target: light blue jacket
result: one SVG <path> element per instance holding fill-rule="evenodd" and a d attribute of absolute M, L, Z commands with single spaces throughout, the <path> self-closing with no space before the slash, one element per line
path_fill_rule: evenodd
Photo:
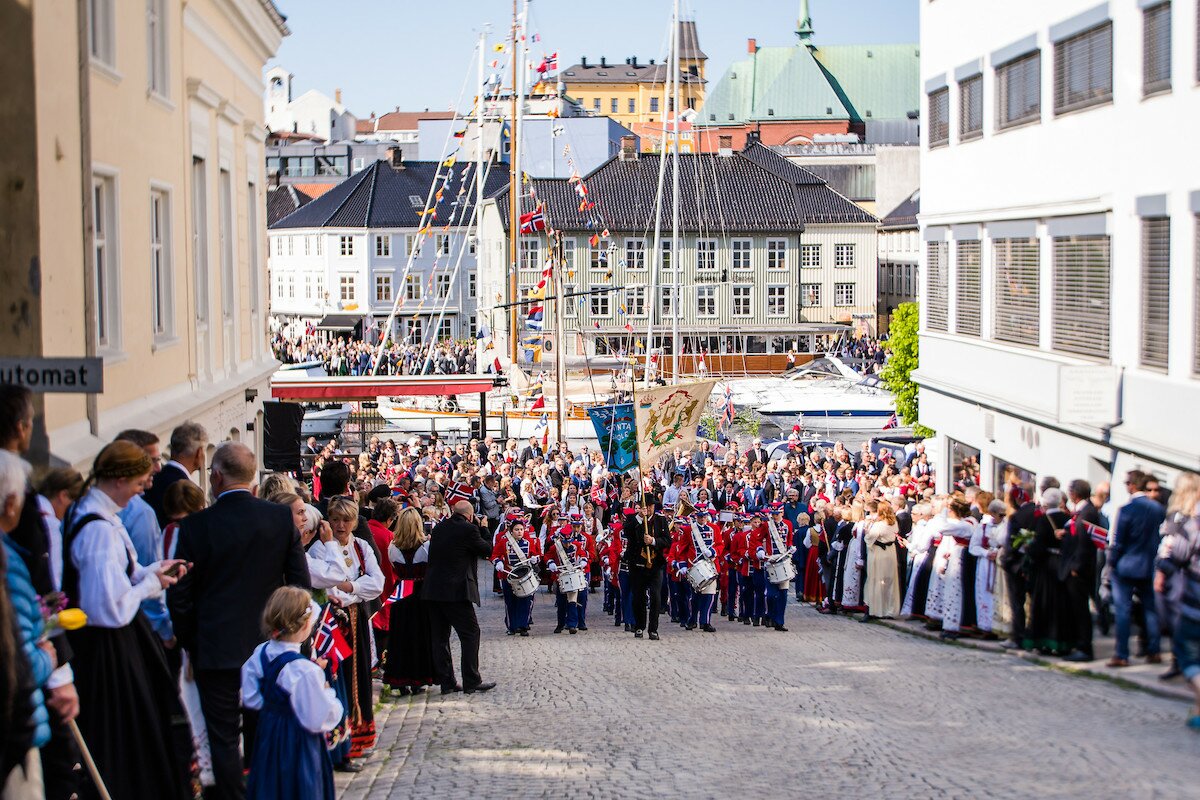
<path fill-rule="evenodd" d="M 21 636 L 21 644 L 31 667 L 32 681 L 36 687 L 31 696 L 33 711 L 32 718 L 35 726 L 33 746 L 39 748 L 48 742 L 50 737 L 49 717 L 44 702 L 43 686 L 54 669 L 50 655 L 38 646 L 44 631 L 44 626 L 38 595 L 32 585 L 31 578 L 24 560 L 24 550 L 4 535 L 3 542 L 6 553 L 7 567 L 6 581 L 12 605 Z"/>
<path fill-rule="evenodd" d="M 162 551 L 162 531 L 158 524 L 157 517 L 152 507 L 140 495 L 133 497 L 119 515 L 122 524 L 128 533 L 136 551 L 138 564 L 147 566 L 164 558 Z M 160 597 L 144 600 L 141 607 L 156 634 L 165 642 L 173 637 L 173 629 L 165 601 L 165 592 Z"/>

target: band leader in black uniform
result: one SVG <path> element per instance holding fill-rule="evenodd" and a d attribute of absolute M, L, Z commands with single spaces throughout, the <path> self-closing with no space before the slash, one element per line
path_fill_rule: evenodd
<path fill-rule="evenodd" d="M 632 607 L 634 619 L 634 636 L 641 639 L 647 628 L 650 640 L 659 640 L 658 625 L 661 600 L 661 588 L 665 563 L 665 553 L 670 541 L 665 517 L 653 513 L 653 505 L 643 497 L 640 512 L 626 516 L 623 527 L 625 547 L 623 558 L 629 569 L 629 583 L 632 594 Z"/>

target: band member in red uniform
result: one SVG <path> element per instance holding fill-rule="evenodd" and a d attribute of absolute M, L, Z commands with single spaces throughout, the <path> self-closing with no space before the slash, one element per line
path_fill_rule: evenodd
<path fill-rule="evenodd" d="M 750 571 L 751 567 L 749 546 L 753 537 L 752 530 L 753 514 L 739 513 L 730 525 L 734 528 L 730 535 L 730 547 L 727 561 L 732 569 L 731 580 L 736 580 L 737 612 L 737 619 L 747 625 L 751 624 L 751 614 L 753 607 L 753 596 Z M 731 602 L 730 612 L 735 611 Z M 731 601 L 733 583 L 731 581 Z"/>
<path fill-rule="evenodd" d="M 751 601 L 749 616 L 754 626 L 767 625 L 766 595 L 767 581 L 763 558 L 759 555 L 767 534 L 767 512 L 761 511 L 752 515 L 749 537 L 746 548 L 746 554 L 749 565 L 749 578 Z"/>
<path fill-rule="evenodd" d="M 722 543 L 722 556 L 718 564 L 720 576 L 722 608 L 721 615 L 727 617 L 730 622 L 735 621 L 737 616 L 736 601 L 738 593 L 736 571 L 731 562 L 732 536 L 737 529 L 736 517 L 738 512 L 736 505 L 731 503 L 721 510 L 713 524 Z M 722 522 L 719 517 L 728 513 L 731 517 L 730 521 Z"/>
<path fill-rule="evenodd" d="M 529 636 L 534 594 L 518 598 L 514 593 L 510 580 L 515 570 L 518 575 L 529 569 L 536 576 L 541 559 L 540 543 L 529 525 L 529 517 L 518 511 L 510 512 L 494 538 L 492 560 L 501 584 L 506 610 L 506 625 L 508 635 Z"/>
<path fill-rule="evenodd" d="M 679 572 L 680 561 L 679 557 L 681 542 L 686 534 L 682 530 L 687 523 L 681 518 L 669 522 L 670 542 L 666 555 L 666 572 L 668 583 L 668 610 L 671 622 L 677 623 L 686 628 L 687 609 L 684 598 L 684 588 L 686 581 Z"/>
<path fill-rule="evenodd" d="M 681 554 L 685 579 L 691 571 L 698 569 L 698 564 L 702 562 L 710 563 L 714 567 L 722 561 L 723 547 L 718 532 L 709 524 L 711 514 L 708 508 L 698 508 L 696 515 L 696 523 L 689 536 L 685 540 Z M 714 576 L 713 580 L 697 590 L 689 583 L 691 601 L 687 629 L 692 631 L 698 626 L 705 632 L 716 632 L 716 628 L 711 625 L 711 614 L 717 591 L 718 579 Z"/>
<path fill-rule="evenodd" d="M 771 505 L 766 534 L 760 544 L 757 554 L 764 569 L 764 579 L 768 579 L 765 573 L 765 563 L 773 557 L 781 554 L 790 559 L 795 552 L 794 537 L 791 524 L 784 517 L 784 511 L 782 503 L 775 503 Z M 790 578 L 788 582 L 774 583 L 767 582 L 766 593 L 766 607 L 770 624 L 777 631 L 786 632 L 784 621 Z"/>
<path fill-rule="evenodd" d="M 547 539 L 545 550 L 545 561 L 553 577 L 556 596 L 557 624 L 554 633 L 561 633 L 565 627 L 570 634 L 575 634 L 579 627 L 579 593 L 587 590 L 588 556 L 587 540 L 581 535 L 573 533 L 571 525 L 563 525 Z"/>
<path fill-rule="evenodd" d="M 570 514 L 570 523 L 573 536 L 582 538 L 586 544 L 586 558 L 589 566 L 586 571 L 588 578 L 588 585 L 579 592 L 578 601 L 578 630 L 587 631 L 586 617 L 589 595 L 591 591 L 591 564 L 597 560 L 598 554 L 594 537 L 585 525 L 585 519 L 582 513 L 575 512 Z"/>
<path fill-rule="evenodd" d="M 622 519 L 614 516 L 609 525 L 609 535 L 601 551 L 600 556 L 602 562 L 606 596 L 606 611 L 614 615 L 614 625 L 619 626 L 624 625 L 628 630 L 631 625 L 626 610 L 628 596 L 628 571 L 622 561 L 624 543 L 622 529 Z"/>

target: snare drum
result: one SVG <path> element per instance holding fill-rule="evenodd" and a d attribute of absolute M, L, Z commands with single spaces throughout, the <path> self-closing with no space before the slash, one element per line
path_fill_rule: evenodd
<path fill-rule="evenodd" d="M 765 565 L 768 582 L 775 585 L 785 585 L 797 576 L 797 570 L 790 556 L 783 554 L 778 554 L 768 559 Z"/>
<path fill-rule="evenodd" d="M 558 574 L 558 588 L 560 592 L 565 594 L 573 592 L 586 591 L 588 584 L 588 579 L 586 574 L 581 570 L 576 569 L 569 571 L 560 571 Z"/>
<path fill-rule="evenodd" d="M 689 583 L 696 592 L 700 593 L 717 579 L 717 570 L 711 561 L 704 559 L 698 559 L 689 566 L 686 577 Z"/>
<path fill-rule="evenodd" d="M 538 573 L 527 563 L 514 566 L 509 574 L 508 579 L 513 595 L 519 598 L 523 598 L 532 596 L 540 584 Z"/>

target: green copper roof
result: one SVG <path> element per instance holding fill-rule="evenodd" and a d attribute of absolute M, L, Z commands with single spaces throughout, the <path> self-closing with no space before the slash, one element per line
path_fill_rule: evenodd
<path fill-rule="evenodd" d="M 919 59 L 917 45 L 834 45 L 816 48 L 801 46 L 760 48 L 756 55 L 734 63 L 709 94 L 702 112 L 703 120 L 711 125 L 724 125 L 755 121 L 810 120 L 867 120 L 900 119 L 919 108 Z"/>

